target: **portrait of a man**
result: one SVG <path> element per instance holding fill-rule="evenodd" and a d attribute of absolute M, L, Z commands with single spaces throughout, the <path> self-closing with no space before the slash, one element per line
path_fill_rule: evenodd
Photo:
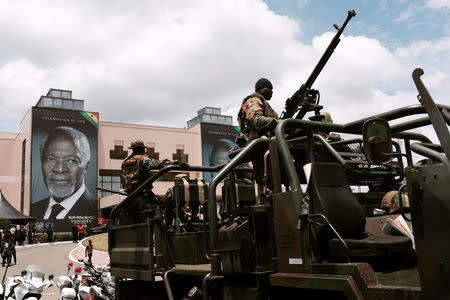
<path fill-rule="evenodd" d="M 31 204 L 31 211 L 33 215 L 40 219 L 66 219 L 70 216 L 77 216 L 96 215 L 97 205 L 97 201 L 87 188 L 85 184 L 85 176 L 90 164 L 91 154 L 89 142 L 86 136 L 81 132 L 73 128 L 61 126 L 53 129 L 48 132 L 40 147 L 40 153 L 41 169 L 44 183 L 51 196 Z"/>
<path fill-rule="evenodd" d="M 238 133 L 234 127 L 230 125 L 207 123 L 203 123 L 201 126 L 202 154 L 202 163 L 206 166 L 216 166 L 227 162 L 231 159 L 228 156 L 228 151 L 236 145 L 235 140 Z M 208 182 L 217 174 L 213 172 L 204 172 L 204 180 Z"/>

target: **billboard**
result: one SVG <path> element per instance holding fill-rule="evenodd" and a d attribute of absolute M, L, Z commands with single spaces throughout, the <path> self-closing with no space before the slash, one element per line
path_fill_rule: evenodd
<path fill-rule="evenodd" d="M 238 133 L 234 126 L 228 125 L 208 123 L 201 123 L 202 156 L 202 164 L 205 166 L 214 166 L 225 163 L 229 161 L 228 155 L 228 151 L 236 145 L 235 140 Z M 204 181 L 211 181 L 215 174 L 210 172 L 204 172 Z"/>
<path fill-rule="evenodd" d="M 38 222 L 53 224 L 54 231 L 61 232 L 70 231 L 72 226 L 82 224 L 90 227 L 96 225 L 97 211 L 97 195 L 96 188 L 97 184 L 98 154 L 98 113 L 87 112 L 75 110 L 60 109 L 39 107 L 32 107 L 31 185 L 31 194 L 30 215 L 36 217 Z"/>

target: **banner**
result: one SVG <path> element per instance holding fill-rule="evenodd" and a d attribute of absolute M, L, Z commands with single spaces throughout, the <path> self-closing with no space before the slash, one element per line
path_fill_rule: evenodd
<path fill-rule="evenodd" d="M 202 164 L 205 166 L 214 166 L 229 162 L 228 151 L 236 145 L 235 140 L 238 133 L 234 126 L 228 125 L 208 123 L 201 123 L 202 154 Z M 204 172 L 204 181 L 211 181 L 215 173 Z"/>
<path fill-rule="evenodd" d="M 98 113 L 61 109 L 38 107 L 32 107 L 32 114 L 31 199 L 30 215 L 36 217 L 37 221 L 52 226 L 55 232 L 66 232 L 71 231 L 72 226 L 81 224 L 92 227 L 97 225 L 97 199 L 98 139 Z"/>

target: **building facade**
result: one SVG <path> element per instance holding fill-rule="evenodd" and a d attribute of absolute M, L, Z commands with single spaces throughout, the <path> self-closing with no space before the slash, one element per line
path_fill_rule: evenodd
<path fill-rule="evenodd" d="M 52 183 L 49 175 L 45 174 L 45 166 L 49 161 L 63 165 L 64 159 L 49 154 L 49 140 L 61 140 L 54 137 L 55 131 L 77 136 L 88 144 L 89 154 L 89 162 L 83 171 L 86 190 L 94 196 L 97 208 L 95 213 L 80 212 L 75 215 L 58 215 L 51 223 L 67 229 L 68 224 L 83 223 L 92 224 L 96 217 L 108 216 L 111 208 L 122 200 L 124 196 L 112 193 L 121 189 L 120 181 L 121 163 L 132 152 L 128 147 L 133 139 L 142 139 L 147 147 L 147 155 L 158 160 L 168 159 L 186 162 L 192 165 L 218 165 L 226 160 L 226 152 L 233 146 L 237 131 L 232 125 L 232 116 L 222 116 L 219 108 L 206 107 L 198 111 L 196 117 L 188 121 L 187 129 L 99 121 L 101 113 L 84 111 L 84 100 L 72 99 L 72 92 L 67 90 L 51 89 L 46 95 L 40 97 L 36 105 L 28 110 L 21 122 L 19 133 L 0 133 L 0 154 L 4 162 L 0 167 L 0 189 L 8 201 L 18 210 L 27 215 L 36 216 L 39 220 L 45 217 L 45 213 L 37 208 L 39 203 L 52 203 L 50 189 L 60 189 L 67 178 L 60 178 Z M 174 183 L 174 174 L 167 174 L 153 185 L 155 194 L 162 196 Z M 189 172 L 188 177 L 210 180 L 212 174 L 197 172 Z M 39 211 L 43 216 L 36 215 Z M 50 212 L 48 207 L 47 218 Z"/>

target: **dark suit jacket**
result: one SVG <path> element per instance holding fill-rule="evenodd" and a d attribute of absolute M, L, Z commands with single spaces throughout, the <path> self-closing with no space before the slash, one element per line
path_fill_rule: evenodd
<path fill-rule="evenodd" d="M 68 216 L 88 216 L 97 215 L 97 199 L 86 189 L 85 191 L 66 215 L 64 219 L 68 219 Z M 43 219 L 44 216 L 49 204 L 49 197 L 31 204 L 31 210 L 30 215 L 38 218 L 39 219 Z"/>

